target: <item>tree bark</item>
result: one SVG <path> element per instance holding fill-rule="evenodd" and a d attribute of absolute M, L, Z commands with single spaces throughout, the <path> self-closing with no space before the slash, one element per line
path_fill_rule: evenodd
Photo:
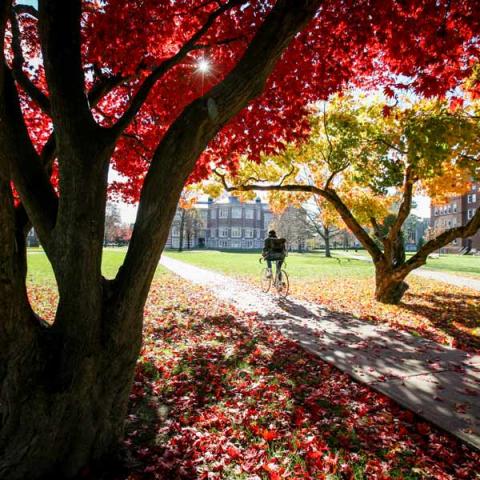
<path fill-rule="evenodd" d="M 183 250 L 184 234 L 185 222 L 185 218 L 186 212 L 185 214 L 185 209 L 181 209 L 181 217 L 179 235 L 179 243 L 178 252 L 182 252 Z"/>
<path fill-rule="evenodd" d="M 404 280 L 408 274 L 402 267 L 402 266 L 395 268 L 390 261 L 385 260 L 375 263 L 375 299 L 381 303 L 390 304 L 398 304 L 409 287 L 407 283 Z"/>
<path fill-rule="evenodd" d="M 330 231 L 328 227 L 324 227 L 324 231 L 325 251 L 325 257 L 327 258 L 331 258 L 330 238 Z"/>

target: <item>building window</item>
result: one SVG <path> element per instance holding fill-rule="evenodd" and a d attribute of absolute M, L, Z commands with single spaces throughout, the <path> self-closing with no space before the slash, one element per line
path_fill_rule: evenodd
<path fill-rule="evenodd" d="M 219 218 L 228 218 L 228 208 L 223 207 L 219 209 Z"/>
<path fill-rule="evenodd" d="M 255 211 L 253 209 L 249 208 L 245 210 L 245 218 L 248 219 L 254 219 L 254 215 Z"/>
<path fill-rule="evenodd" d="M 457 204 L 455 203 L 453 203 L 452 206 L 453 213 L 456 213 L 457 211 Z"/>
<path fill-rule="evenodd" d="M 451 212 L 451 205 L 448 205 L 447 209 L 447 213 L 450 214 Z"/>
<path fill-rule="evenodd" d="M 245 228 L 244 230 L 244 234 L 245 238 L 253 238 L 253 229 L 251 228 Z"/>
<path fill-rule="evenodd" d="M 178 226 L 174 226 L 173 228 L 172 226 L 172 236 L 174 237 L 178 237 L 179 235 L 179 228 Z"/>
<path fill-rule="evenodd" d="M 253 240 L 249 240 L 245 241 L 245 247 L 248 248 L 253 248 L 254 244 L 253 245 Z"/>
<path fill-rule="evenodd" d="M 241 241 L 239 240 L 232 240 L 231 244 L 232 248 L 241 248 Z"/>
<path fill-rule="evenodd" d="M 228 238 L 229 234 L 229 232 L 228 228 L 220 228 L 219 231 L 219 237 L 222 238 Z"/>
<path fill-rule="evenodd" d="M 476 201 L 476 194 L 469 194 L 467 198 L 467 203 L 475 203 Z"/>
<path fill-rule="evenodd" d="M 220 248 L 227 248 L 229 245 L 229 241 L 227 240 L 219 240 L 218 244 Z"/>
<path fill-rule="evenodd" d="M 211 212 L 211 218 L 214 219 L 216 218 L 217 214 L 216 209 L 212 209 Z"/>
<path fill-rule="evenodd" d="M 242 209 L 238 207 L 234 207 L 236 208 L 232 208 L 232 218 L 238 219 L 242 218 Z"/>
<path fill-rule="evenodd" d="M 452 219 L 452 225 L 454 228 L 457 224 L 457 219 L 456 217 Z"/>
<path fill-rule="evenodd" d="M 435 208 L 434 212 L 434 216 L 438 216 L 439 212 L 438 208 Z"/>
<path fill-rule="evenodd" d="M 234 238 L 241 238 L 241 228 L 237 227 L 232 227 L 231 232 L 231 237 Z"/>
<path fill-rule="evenodd" d="M 468 209 L 467 216 L 467 217 L 469 220 L 474 217 L 476 209 Z"/>

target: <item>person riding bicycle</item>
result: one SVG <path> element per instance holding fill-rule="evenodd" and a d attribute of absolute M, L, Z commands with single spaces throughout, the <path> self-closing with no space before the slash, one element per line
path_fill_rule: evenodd
<path fill-rule="evenodd" d="M 277 270 L 279 277 L 281 274 L 281 268 L 287 254 L 286 239 L 277 237 L 275 230 L 270 230 L 268 233 L 268 237 L 264 241 L 264 247 L 262 253 L 263 258 L 267 261 L 267 265 L 268 269 L 267 278 L 271 278 L 272 274 L 272 262 L 275 261 Z"/>

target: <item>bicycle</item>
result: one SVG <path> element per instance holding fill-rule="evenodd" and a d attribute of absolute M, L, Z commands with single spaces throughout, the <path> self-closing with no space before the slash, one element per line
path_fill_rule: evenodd
<path fill-rule="evenodd" d="M 275 261 L 275 275 L 272 279 L 272 272 L 269 272 L 269 268 L 263 268 L 261 276 L 261 287 L 263 292 L 266 293 L 271 289 L 272 283 L 277 292 L 277 294 L 283 297 L 287 297 L 289 290 L 289 280 L 287 272 L 283 269 L 278 268 L 280 261 Z M 259 261 L 260 263 L 264 260 L 260 257 Z"/>

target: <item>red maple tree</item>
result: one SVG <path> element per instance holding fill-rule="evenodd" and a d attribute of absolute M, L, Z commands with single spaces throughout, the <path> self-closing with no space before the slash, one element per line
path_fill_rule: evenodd
<path fill-rule="evenodd" d="M 454 88 L 469 74 L 478 56 L 479 2 L 475 0 L 359 0 L 252 0 L 167 0 L 40 0 L 38 10 L 30 5 L 4 0 L 0 2 L 0 30 L 4 44 L 0 85 L 0 429 L 0 477 L 13 479 L 76 474 L 83 466 L 111 452 L 122 435 L 124 416 L 141 339 L 143 307 L 184 183 L 207 176 L 217 161 L 234 170 L 238 155 L 245 154 L 257 159 L 261 151 L 271 152 L 306 133 L 305 112 L 310 103 L 352 84 L 362 86 L 383 84 L 387 93 L 406 87 L 425 95 L 442 94 Z M 139 212 L 125 261 L 114 280 L 102 278 L 101 259 L 108 172 L 111 165 L 126 179 L 110 186 L 111 190 L 132 201 L 139 200 Z M 60 296 L 55 322 L 47 329 L 30 307 L 25 287 L 26 267 L 25 233 L 33 224 L 54 270 Z"/>

